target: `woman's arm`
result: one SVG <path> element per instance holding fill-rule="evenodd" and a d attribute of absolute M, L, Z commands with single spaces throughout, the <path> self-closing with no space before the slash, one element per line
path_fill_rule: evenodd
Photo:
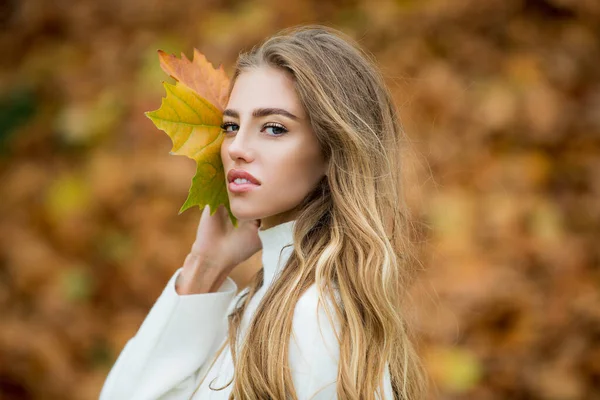
<path fill-rule="evenodd" d="M 316 285 L 312 285 L 301 297 L 296 306 L 293 319 L 292 336 L 289 347 L 289 360 L 294 384 L 298 400 L 326 400 L 337 399 L 336 388 L 340 351 L 336 333 L 340 331 L 340 325 L 333 314 L 334 324 L 330 322 L 324 309 L 325 304 L 318 304 L 318 291 Z M 384 379 L 384 395 L 382 399 L 389 400 L 394 399 L 391 384 L 389 371 L 386 367 Z"/>
<path fill-rule="evenodd" d="M 171 278 L 134 337 L 128 341 L 110 372 L 100 394 L 100 400 L 118 400 L 155 399 L 174 389 L 189 377 L 193 375 L 208 358 L 216 344 L 225 336 L 227 327 L 227 313 L 231 303 L 236 296 L 237 286 L 232 279 L 227 278 L 215 292 L 198 294 L 181 295 L 176 291 L 175 282 L 182 270 L 180 267 Z M 190 386 L 190 395 L 194 388 Z"/>

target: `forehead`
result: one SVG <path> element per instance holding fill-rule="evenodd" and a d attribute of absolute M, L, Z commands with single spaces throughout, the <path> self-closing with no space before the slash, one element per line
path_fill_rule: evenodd
<path fill-rule="evenodd" d="M 267 66 L 260 66 L 262 67 L 253 68 L 243 72 L 239 75 L 232 89 L 227 108 L 236 110 L 241 113 L 251 112 L 254 108 L 283 108 L 298 116 L 303 115 L 303 108 L 295 90 L 292 76 L 284 70 Z"/>

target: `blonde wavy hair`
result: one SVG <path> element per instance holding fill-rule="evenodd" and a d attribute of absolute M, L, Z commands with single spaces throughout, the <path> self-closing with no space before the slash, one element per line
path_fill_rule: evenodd
<path fill-rule="evenodd" d="M 241 345 L 236 345 L 242 316 L 251 298 L 263 283 L 262 269 L 257 273 L 246 294 L 242 295 L 229 316 L 228 341 L 235 367 L 234 377 L 221 390 L 233 383 L 230 399 L 297 399 L 289 368 L 281 368 L 281 362 L 288 363 L 288 351 L 295 305 L 304 292 L 313 284 L 317 285 L 321 298 L 336 299 L 325 310 L 331 322 L 335 318 L 340 324 L 339 336 L 340 356 L 336 391 L 339 399 L 369 400 L 383 397 L 384 371 L 388 366 L 396 399 L 424 399 L 429 385 L 424 368 L 418 356 L 403 310 L 403 301 L 418 265 L 410 238 L 411 223 L 401 190 L 400 147 L 403 143 L 403 134 L 391 96 L 373 60 L 354 42 L 339 31 L 321 26 L 303 26 L 282 31 L 238 58 L 232 82 L 244 71 L 266 65 L 285 70 L 291 74 L 296 90 L 328 162 L 328 173 L 298 207 L 295 228 L 293 234 L 294 248 L 280 277 L 272 284 L 258 308 Z"/>

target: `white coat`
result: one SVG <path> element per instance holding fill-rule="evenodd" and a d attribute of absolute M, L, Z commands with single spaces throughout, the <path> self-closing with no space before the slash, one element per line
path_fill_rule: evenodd
<path fill-rule="evenodd" d="M 229 399 L 232 385 L 220 391 L 215 391 L 208 387 L 219 388 L 230 382 L 234 369 L 229 346 L 224 349 L 213 364 L 215 354 L 227 337 L 227 315 L 231 312 L 236 301 L 247 289 L 236 295 L 238 285 L 229 277 L 215 293 L 180 295 L 175 291 L 174 283 L 181 269 L 175 272 L 135 335 L 128 341 L 108 375 L 100 395 L 100 400 L 150 400 Z M 339 346 L 334 330 L 339 329 L 339 325 L 332 326 L 322 306 L 317 307 L 319 295 L 314 283 L 300 298 L 294 311 L 289 351 L 289 365 L 298 400 L 317 400 L 336 399 L 336 385 L 339 357 Z M 263 248 L 264 284 L 251 300 L 242 320 L 241 330 L 242 336 L 261 299 L 287 261 L 292 250 L 291 244 L 295 221 L 289 221 L 258 232 Z M 393 399 L 388 368 L 384 377 L 385 399 Z"/>

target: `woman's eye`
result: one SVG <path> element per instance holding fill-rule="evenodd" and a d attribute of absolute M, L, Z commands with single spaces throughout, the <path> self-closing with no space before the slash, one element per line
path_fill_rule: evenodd
<path fill-rule="evenodd" d="M 263 127 L 261 131 L 266 131 L 271 136 L 280 136 L 288 132 L 286 128 L 282 125 L 274 123 L 270 123 L 272 124 L 267 124 Z M 220 126 L 223 133 L 228 134 L 237 132 L 239 129 L 239 125 L 230 122 L 226 122 Z"/>
<path fill-rule="evenodd" d="M 266 130 L 269 135 L 276 136 L 280 136 L 287 132 L 286 128 L 279 124 L 268 124 L 262 129 Z"/>
<path fill-rule="evenodd" d="M 239 128 L 236 124 L 230 123 L 223 123 L 221 126 L 221 130 L 225 133 L 229 133 L 237 131 Z"/>

